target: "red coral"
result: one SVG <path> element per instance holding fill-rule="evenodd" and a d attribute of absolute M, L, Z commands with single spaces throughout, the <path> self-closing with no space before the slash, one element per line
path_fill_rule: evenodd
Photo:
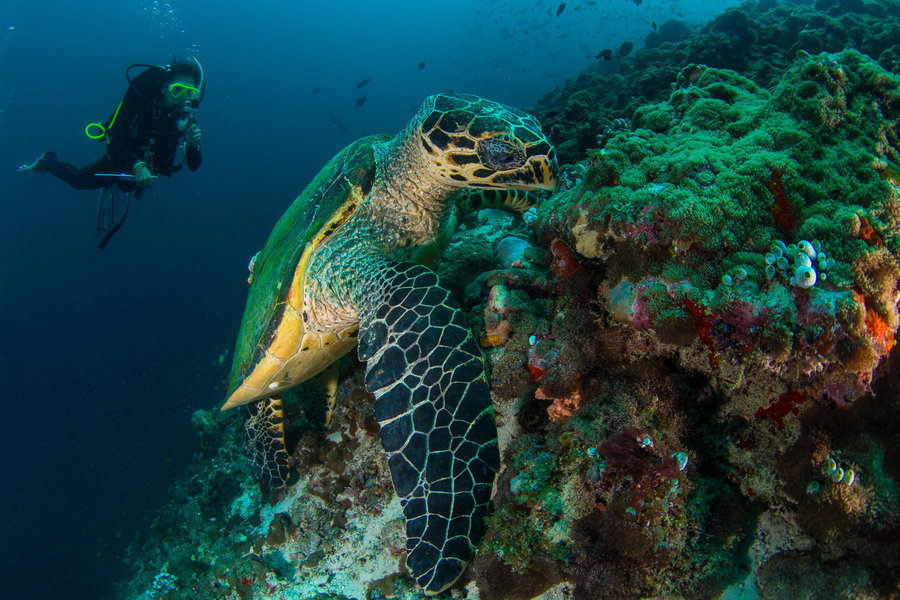
<path fill-rule="evenodd" d="M 550 342 L 535 339 L 530 348 L 528 354 L 528 369 L 532 377 L 535 381 L 539 381 L 543 375 L 547 373 L 551 365 L 555 363 L 558 355 L 559 349 Z"/>
<path fill-rule="evenodd" d="M 792 391 L 781 394 L 777 399 L 772 399 L 768 407 L 758 409 L 754 416 L 759 419 L 766 416 L 772 419 L 776 424 L 779 430 L 784 430 L 784 424 L 783 419 L 790 413 L 795 414 L 799 413 L 798 405 L 803 403 L 808 399 L 805 395 L 797 391 Z"/>
<path fill-rule="evenodd" d="M 646 506 L 647 500 L 656 494 L 655 490 L 662 485 L 669 485 L 678 478 L 679 468 L 674 458 L 659 454 L 647 432 L 635 427 L 623 427 L 598 448 L 598 453 L 606 460 L 606 467 L 601 487 L 611 491 L 615 489 L 626 494 L 622 497 L 633 510 L 642 511 Z M 645 439 L 649 439 L 649 443 L 641 443 Z"/>
<path fill-rule="evenodd" d="M 552 271 L 557 278 L 561 280 L 566 279 L 582 268 L 577 258 L 571 249 L 561 240 L 557 238 L 552 241 L 550 245 L 550 250 L 554 260 L 552 267 Z"/>
<path fill-rule="evenodd" d="M 710 351 L 709 361 L 711 368 L 718 368 L 719 364 L 713 340 L 710 334 L 712 327 L 711 321 L 705 309 L 688 297 L 685 297 L 683 306 L 694 318 L 700 339 L 707 346 Z"/>
<path fill-rule="evenodd" d="M 608 439 L 598 450 L 599 454 L 605 458 L 609 469 L 632 477 L 634 481 L 639 481 L 647 474 L 651 466 L 646 452 L 642 449 L 637 440 L 645 435 L 643 431 L 635 427 L 624 427 L 619 432 Z"/>
<path fill-rule="evenodd" d="M 548 369 L 539 367 L 529 362 L 528 367 L 529 371 L 534 380 L 539 381 L 542 376 L 546 373 Z"/>
<path fill-rule="evenodd" d="M 783 177 L 783 171 L 770 167 L 772 174 L 770 178 L 765 184 L 773 196 L 773 204 L 771 208 L 772 215 L 779 226 L 788 236 L 792 235 L 795 226 L 796 218 L 793 208 L 787 198 Z"/>

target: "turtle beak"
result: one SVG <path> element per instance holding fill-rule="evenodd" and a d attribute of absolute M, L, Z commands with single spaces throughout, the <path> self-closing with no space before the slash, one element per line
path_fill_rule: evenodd
<path fill-rule="evenodd" d="M 555 156 L 555 152 L 551 151 L 549 155 L 540 158 L 544 160 L 537 160 L 532 166 L 532 170 L 535 176 L 535 187 L 538 189 L 553 190 L 557 187 L 559 170 L 558 164 Z"/>
<path fill-rule="evenodd" d="M 258 390 L 252 390 L 242 385 L 234 391 L 221 408 L 222 412 L 223 411 L 250 403 L 258 399 L 260 394 Z"/>
<path fill-rule="evenodd" d="M 555 154 L 552 150 L 549 154 L 532 156 L 519 168 L 511 172 L 499 174 L 494 178 L 494 184 L 500 184 L 496 187 L 503 187 L 527 190 L 554 190 L 557 186 L 559 170 Z"/>

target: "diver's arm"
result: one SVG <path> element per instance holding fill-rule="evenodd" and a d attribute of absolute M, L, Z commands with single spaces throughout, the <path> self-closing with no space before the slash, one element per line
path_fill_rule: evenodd
<path fill-rule="evenodd" d="M 201 132 L 199 126 L 192 122 L 190 127 L 186 133 L 185 158 L 185 162 L 191 171 L 196 171 L 200 166 L 202 159 L 200 142 L 201 138 Z"/>
<path fill-rule="evenodd" d="M 142 190 L 150 187 L 153 181 L 151 172 L 146 164 L 142 161 L 138 161 L 134 166 L 132 172 L 135 184 L 138 190 Z"/>

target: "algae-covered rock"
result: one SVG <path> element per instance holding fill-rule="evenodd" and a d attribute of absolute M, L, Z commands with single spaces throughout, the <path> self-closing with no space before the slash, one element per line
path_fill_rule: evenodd
<path fill-rule="evenodd" d="M 648 576 L 635 565 L 618 584 L 628 598 L 650 587 L 656 594 L 696 592 L 738 578 L 734 554 L 723 553 L 714 542 L 701 553 L 717 565 L 697 577 L 695 560 L 678 553 L 713 510 L 731 512 L 736 539 L 759 548 L 751 559 L 761 564 L 772 551 L 809 548 L 747 536 L 748 502 L 801 506 L 792 537 L 803 533 L 838 555 L 866 556 L 864 570 L 878 575 L 840 581 L 867 594 L 887 571 L 879 552 L 896 557 L 896 548 L 861 541 L 865 535 L 894 535 L 900 522 L 900 504 L 895 503 L 897 468 L 883 469 L 884 460 L 870 453 L 874 438 L 888 445 L 895 435 L 856 429 L 858 437 L 842 436 L 832 427 L 824 429 L 826 416 L 846 424 L 850 408 L 872 395 L 875 370 L 892 349 L 896 333 L 900 248 L 896 231 L 900 105 L 895 99 L 898 78 L 855 50 L 800 56 L 778 81 L 768 89 L 733 71 L 692 64 L 681 71 L 667 101 L 637 109 L 632 130 L 609 137 L 601 149 L 589 151 L 581 181 L 541 204 L 535 225 L 544 242 L 572 247 L 587 278 L 587 288 L 572 288 L 557 303 L 561 313 L 582 302 L 598 301 L 594 331 L 583 331 L 618 353 L 618 361 L 597 357 L 582 359 L 580 401 L 569 422 L 553 419 L 561 395 L 541 392 L 553 369 L 541 374 L 536 399 L 548 397 L 550 418 L 604 461 L 591 477 L 599 477 L 598 513 L 583 513 L 581 524 L 617 537 L 620 544 L 594 541 L 593 550 L 609 558 L 591 565 L 604 574 L 627 557 L 662 576 Z M 689 473 L 682 486 L 704 486 L 705 498 L 694 494 L 666 503 L 669 532 L 648 555 L 648 539 L 631 537 L 626 524 L 659 489 L 644 482 L 639 503 L 621 506 L 606 488 L 617 463 L 607 460 L 603 448 L 622 442 L 627 431 L 631 451 L 638 453 L 643 439 L 655 445 L 667 439 L 673 444 L 655 463 L 660 469 L 667 456 L 685 452 L 722 471 L 719 483 L 734 488 L 714 497 L 715 483 Z M 619 391 L 637 405 L 611 409 L 620 430 L 606 428 L 593 445 L 575 423 L 596 421 L 594 402 L 613 403 L 614 395 L 597 390 L 600 365 L 619 381 L 632 381 Z M 690 388 L 657 387 L 652 411 L 638 399 L 648 380 L 634 377 L 638 364 L 656 382 L 678 374 L 698 377 Z M 846 464 L 822 476 L 823 458 L 810 456 L 810 438 L 817 435 Z M 676 411 L 705 431 L 680 450 Z M 769 597 L 777 597 L 783 583 L 769 569 L 759 583 Z M 613 456 L 629 458 L 629 481 L 642 481 L 639 455 L 626 450 Z M 882 395 L 882 411 L 896 414 L 896 398 Z M 855 475 L 864 463 L 870 475 L 863 482 Z M 542 525 L 548 544 L 553 526 Z"/>
<path fill-rule="evenodd" d="M 900 211 L 893 174 L 898 165 L 896 126 L 900 113 L 896 92 L 900 80 L 857 51 L 801 56 L 775 87 L 768 91 L 734 72 L 694 65 L 684 68 L 668 101 L 637 110 L 632 133 L 615 135 L 602 150 L 591 151 L 586 175 L 579 186 L 558 194 L 541 206 L 541 228 L 547 238 L 566 238 L 583 257 L 604 261 L 610 289 L 626 279 L 637 291 L 629 313 L 635 330 L 674 344 L 658 351 L 678 355 L 680 346 L 699 348 L 680 360 L 717 378 L 731 378 L 732 365 L 741 364 L 742 380 L 729 387 L 733 413 L 749 419 L 785 392 L 800 390 L 804 397 L 850 401 L 866 393 L 875 365 L 892 347 L 897 324 L 897 287 L 900 244 L 893 226 Z M 652 115 L 668 115 L 669 127 L 651 127 L 660 120 Z M 553 217 L 556 213 L 569 215 L 565 224 Z M 848 355 L 843 347 L 859 348 Z"/>
<path fill-rule="evenodd" d="M 665 100 L 669 93 L 671 83 L 686 64 L 693 63 L 737 71 L 765 88 L 773 87 L 801 52 L 816 54 L 855 48 L 871 57 L 885 69 L 897 72 L 900 61 L 900 45 L 897 41 L 896 18 L 900 5 L 896 0 L 877 2 L 829 2 L 827 6 L 794 0 L 782 2 L 746 2 L 721 14 L 698 31 L 677 20 L 666 21 L 645 38 L 645 47 L 619 61 L 617 74 L 605 75 L 597 64 L 540 99 L 534 111 L 544 125 L 563 163 L 583 160 L 588 149 L 596 146 L 596 139 L 610 123 L 620 118 L 631 118 L 648 104 Z M 666 121 L 660 118 L 654 120 L 654 130 Z M 585 97 L 593 101 L 586 105 Z"/>

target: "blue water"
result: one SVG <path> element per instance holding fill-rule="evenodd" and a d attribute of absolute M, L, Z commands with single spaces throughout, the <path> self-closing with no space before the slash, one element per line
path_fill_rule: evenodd
<path fill-rule="evenodd" d="M 195 449 L 189 422 L 192 411 L 221 404 L 229 361 L 219 365 L 219 354 L 232 348 L 245 301 L 247 261 L 261 246 L 280 213 L 335 151 L 363 134 L 398 131 L 429 93 L 452 88 L 523 107 L 590 64 L 596 52 L 632 39 L 638 45 L 653 23 L 675 16 L 701 23 L 734 2 L 572 2 L 556 17 L 558 2 L 372 2 L 368 0 L 310 3 L 285 0 L 243 4 L 232 0 L 171 2 L 92 0 L 84 2 L 0 0 L 0 400 L 0 464 L 4 481 L 0 507 L 0 599 L 96 599 L 108 596 L 111 582 L 126 574 L 121 557 L 136 531 L 147 528 L 173 479 L 182 475 Z M 124 68 L 132 62 L 164 63 L 172 53 L 197 55 L 206 71 L 208 92 L 196 117 L 203 130 L 203 166 L 159 181 L 151 193 L 132 203 L 129 219 L 104 252 L 97 249 L 94 232 L 96 192 L 73 190 L 44 173 L 15 174 L 14 167 L 51 148 L 64 160 L 83 165 L 101 156 L 103 147 L 82 135 L 84 124 L 107 118 L 125 91 Z"/>

